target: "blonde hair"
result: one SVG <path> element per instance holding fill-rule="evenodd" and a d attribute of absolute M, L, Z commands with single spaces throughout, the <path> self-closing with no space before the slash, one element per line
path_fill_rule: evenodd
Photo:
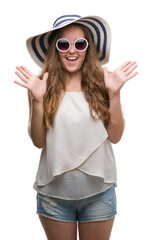
<path fill-rule="evenodd" d="M 87 40 L 88 40 L 89 44 L 84 62 L 82 68 L 82 74 L 81 87 L 85 97 L 86 101 L 88 102 L 91 116 L 94 121 L 100 120 L 104 122 L 105 128 L 108 124 L 110 119 L 109 106 L 110 105 L 108 92 L 104 82 L 104 74 L 101 66 L 99 60 L 98 55 L 93 42 L 91 34 L 87 28 L 79 24 L 73 24 L 79 26 L 83 31 Z M 44 125 L 48 130 L 50 126 L 54 127 L 54 122 L 57 111 L 60 103 L 64 94 L 62 95 L 65 91 L 64 73 L 64 69 L 62 67 L 58 54 L 56 47 L 56 42 L 58 38 L 60 38 L 62 32 L 66 27 L 62 28 L 64 29 L 56 30 L 52 36 L 50 41 L 50 45 L 44 65 L 41 73 L 40 78 L 42 78 L 45 72 L 49 72 L 49 76 L 47 82 L 47 89 L 43 101 L 43 106 L 44 112 L 43 119 Z M 97 118 L 95 117 L 93 112 L 97 113 L 96 114 Z"/>

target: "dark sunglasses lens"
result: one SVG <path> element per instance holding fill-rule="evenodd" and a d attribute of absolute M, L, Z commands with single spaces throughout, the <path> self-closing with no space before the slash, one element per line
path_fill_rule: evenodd
<path fill-rule="evenodd" d="M 67 51 L 69 47 L 69 42 L 66 40 L 59 40 L 58 43 L 58 48 L 62 51 Z"/>
<path fill-rule="evenodd" d="M 87 45 L 87 43 L 85 39 L 80 39 L 75 42 L 75 47 L 78 51 L 82 51 L 86 49 Z"/>

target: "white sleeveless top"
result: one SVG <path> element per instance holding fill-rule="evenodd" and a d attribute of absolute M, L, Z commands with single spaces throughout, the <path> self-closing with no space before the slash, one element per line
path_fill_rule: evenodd
<path fill-rule="evenodd" d="M 103 123 L 101 120 L 93 121 L 90 114 L 89 105 L 84 96 L 84 92 L 65 92 L 63 98 L 56 115 L 54 124 L 54 128 L 50 127 L 46 136 L 46 145 L 42 150 L 38 169 L 35 181 L 33 186 L 35 190 L 45 195 L 69 200 L 80 199 L 96 194 L 105 190 L 114 184 L 117 186 L 117 180 L 116 165 L 111 143 L 107 139 L 108 135 Z"/>

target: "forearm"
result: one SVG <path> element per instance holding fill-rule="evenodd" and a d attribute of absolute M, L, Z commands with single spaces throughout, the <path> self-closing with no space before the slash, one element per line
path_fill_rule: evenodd
<path fill-rule="evenodd" d="M 33 99 L 32 101 L 31 108 L 31 118 L 29 126 L 29 132 L 34 145 L 39 148 L 43 148 L 45 146 L 46 142 L 46 130 L 43 124 L 43 101 L 37 101 Z"/>
<path fill-rule="evenodd" d="M 110 121 L 106 129 L 107 129 L 108 135 L 108 140 L 114 144 L 119 142 L 123 133 L 125 124 L 121 108 L 120 97 L 120 93 L 116 95 L 109 94 L 110 102 L 110 116 L 113 121 L 113 122 Z"/>

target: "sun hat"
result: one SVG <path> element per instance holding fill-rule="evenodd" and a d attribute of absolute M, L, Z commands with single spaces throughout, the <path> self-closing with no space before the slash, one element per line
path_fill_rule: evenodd
<path fill-rule="evenodd" d="M 41 34 L 34 36 L 31 37 L 26 40 L 26 45 L 29 53 L 31 57 L 39 67 L 42 67 L 45 60 L 50 43 L 51 37 L 55 30 L 60 29 L 68 25 L 73 23 L 77 23 L 86 27 L 90 32 L 97 51 L 99 58 L 99 60 L 102 65 L 108 62 L 109 60 L 110 49 L 111 43 L 111 31 L 109 26 L 107 22 L 102 18 L 98 16 L 90 16 L 82 17 L 78 15 L 63 15 L 55 20 L 54 25 L 53 23 L 53 28 Z"/>

